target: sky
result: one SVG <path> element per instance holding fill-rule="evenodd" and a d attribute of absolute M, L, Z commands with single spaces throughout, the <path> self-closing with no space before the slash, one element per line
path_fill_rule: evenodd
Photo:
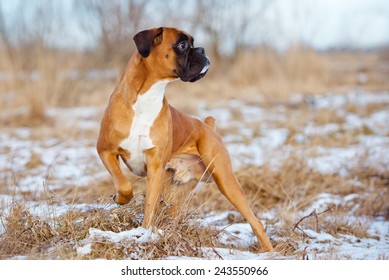
<path fill-rule="evenodd" d="M 266 30 L 266 36 L 261 35 L 259 40 L 269 43 L 280 49 L 284 49 L 294 43 L 302 42 L 317 49 L 342 48 L 348 47 L 365 49 L 389 45 L 389 0 L 269 0 L 271 3 L 263 17 L 258 21 L 258 25 L 263 25 Z M 82 48 L 88 47 L 93 41 L 93 34 L 87 34 L 80 28 L 70 6 L 78 0 L 59 0 L 64 7 L 63 11 L 68 21 L 65 26 L 67 36 L 65 41 L 61 35 L 50 39 L 65 46 L 72 46 Z M 24 6 L 27 0 L 14 1 L 0 0 L 1 5 L 7 16 L 17 16 L 20 11 L 20 1 Z M 261 2 L 253 1 L 254 5 Z M 205 43 L 198 41 L 196 36 L 197 43 Z"/>
<path fill-rule="evenodd" d="M 300 41 L 305 42 L 316 48 L 321 49 L 341 47 L 370 48 L 378 47 L 389 44 L 389 0 L 277 0 L 276 5 L 269 10 L 267 16 L 273 21 L 279 21 L 283 33 L 277 45 L 287 44 L 296 41 Z"/>

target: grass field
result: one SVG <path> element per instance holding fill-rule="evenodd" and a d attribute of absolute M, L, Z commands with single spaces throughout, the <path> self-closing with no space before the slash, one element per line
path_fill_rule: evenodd
<path fill-rule="evenodd" d="M 170 202 L 168 193 L 160 202 L 155 229 L 146 230 L 139 227 L 143 218 L 144 180 L 127 173 L 136 188 L 136 196 L 126 207 L 113 204 L 111 197 L 115 191 L 111 178 L 99 160 L 95 148 L 102 113 L 119 74 L 116 70 L 89 70 L 82 75 L 72 72 L 75 78 L 53 77 L 37 73 L 35 77 L 18 75 L 18 88 L 5 73 L 1 88 L 0 141 L 0 258 L 5 259 L 212 259 L 389 259 L 389 107 L 388 62 L 373 54 L 324 54 L 292 50 L 282 58 L 264 50 L 253 53 L 244 55 L 234 62 L 215 65 L 207 77 L 195 84 L 174 83 L 166 89 L 170 102 L 184 111 L 202 118 L 212 114 L 217 120 L 216 128 L 221 135 L 231 155 L 236 176 L 244 188 L 254 212 L 264 223 L 275 249 L 275 253 L 263 253 L 258 245 L 250 227 L 211 183 L 198 188 L 183 201 L 178 216 L 169 215 Z M 173 195 L 186 187 L 170 186 Z"/>

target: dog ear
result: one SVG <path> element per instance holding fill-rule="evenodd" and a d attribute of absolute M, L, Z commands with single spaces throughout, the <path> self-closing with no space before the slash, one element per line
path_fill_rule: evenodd
<path fill-rule="evenodd" d="M 163 28 L 161 27 L 159 28 L 155 28 L 147 30 L 141 31 L 134 36 L 133 39 L 135 42 L 138 51 L 141 55 L 141 56 L 145 58 L 149 56 L 151 51 L 151 49 L 154 45 L 158 45 L 162 42 L 162 38 Z"/>

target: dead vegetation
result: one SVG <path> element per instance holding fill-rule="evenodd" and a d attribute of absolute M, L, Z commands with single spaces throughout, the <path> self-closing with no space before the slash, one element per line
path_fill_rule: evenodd
<path fill-rule="evenodd" d="M 24 166 L 25 170 L 7 172 L 0 177 L 0 193 L 16 196 L 11 204 L 0 204 L 0 211 L 4 214 L 0 219 L 4 231 L 0 238 L 0 258 L 5 259 L 21 256 L 33 259 L 162 259 L 174 256 L 196 258 L 218 258 L 216 249 L 211 257 L 212 248 L 224 248 L 249 251 L 253 253 L 262 252 L 257 246 L 224 245 L 219 239 L 226 231 L 212 225 L 204 226 L 203 219 L 209 214 L 236 210 L 221 194 L 214 183 L 204 187 L 188 201 L 184 202 L 173 217 L 171 210 L 171 202 L 168 197 L 162 201 L 156 227 L 163 231 L 157 241 L 140 244 L 131 240 L 119 243 L 103 237 L 90 241 L 90 229 L 117 232 L 128 231 L 138 227 L 141 223 L 143 208 L 144 179 L 128 176 L 136 188 L 136 198 L 124 207 L 113 206 L 110 196 L 115 192 L 109 177 L 98 177 L 86 185 L 78 186 L 74 179 L 60 183 L 51 170 L 68 159 L 59 152 L 47 166 L 42 151 L 33 149 Z M 275 168 L 270 164 L 241 166 L 235 172 L 247 195 L 254 211 L 265 223 L 277 252 L 284 257 L 303 259 L 309 257 L 334 259 L 349 258 L 333 248 L 325 253 L 312 250 L 314 240 L 310 231 L 329 234 L 334 237 L 353 236 L 358 244 L 363 239 L 379 240 L 380 236 L 371 232 L 364 222 L 378 217 L 387 220 L 389 211 L 388 204 L 388 173 L 384 171 L 366 166 L 363 157 L 357 159 L 356 169 L 348 169 L 349 175 L 323 174 L 312 169 L 301 151 L 306 151 L 311 157 L 316 155 L 315 146 L 342 148 L 357 144 L 359 136 L 376 134 L 368 127 L 358 127 L 351 129 L 341 129 L 346 120 L 345 115 L 338 114 L 336 108 L 322 108 L 317 110 L 311 105 L 312 99 L 303 98 L 301 102 L 260 102 L 263 110 L 274 110 L 289 117 L 287 122 L 282 119 L 266 119 L 266 125 L 285 128 L 290 132 L 284 143 L 295 149 Z M 93 148 L 96 135 L 96 127 L 86 129 L 64 124 L 64 120 L 72 120 L 65 111 L 61 117 L 54 117 L 50 125 L 36 126 L 28 136 L 10 126 L 6 127 L 6 133 L 11 132 L 12 139 L 23 138 L 45 148 L 62 143 L 75 144 L 82 140 L 83 149 Z M 45 176 L 45 192 L 19 191 L 19 181 L 28 177 L 32 170 L 41 170 Z M 368 117 L 387 108 L 383 104 L 368 104 L 364 106 L 349 104 L 342 110 L 361 117 Z M 266 136 L 260 129 L 261 121 L 250 120 L 248 124 L 243 111 L 232 107 L 230 115 L 242 125 L 246 125 L 253 130 L 253 138 Z M 335 132 L 306 134 L 304 141 L 295 141 L 296 136 L 304 132 L 308 124 L 319 128 L 331 123 L 339 126 Z M 323 210 L 308 211 L 310 206 L 321 198 L 323 194 L 341 198 L 349 197 L 344 203 L 328 203 Z M 245 222 L 239 215 L 232 212 L 223 220 L 226 226 Z M 223 137 L 236 134 L 236 128 L 227 126 L 219 130 Z M 51 215 L 43 217 L 33 210 L 43 205 Z M 90 253 L 80 254 L 77 250 L 87 244 L 91 244 Z M 13 153 L 16 157 L 18 151 L 5 147 L 1 152 L 5 154 Z M 94 113 L 85 120 L 98 122 L 98 115 Z M 67 213 L 58 212 L 57 206 L 64 206 Z M 95 162 L 93 172 L 100 172 L 99 165 Z M 267 218 L 266 213 L 274 213 L 274 218 Z M 48 145 L 46 139 L 57 139 Z M 247 138 L 244 143 L 250 146 L 251 140 Z M 80 117 L 74 116 L 75 120 L 85 121 Z M 177 187 L 172 187 L 172 192 L 178 192 Z M 251 106 L 256 103 L 245 101 Z M 306 244 L 304 251 L 300 244 Z"/>
<path fill-rule="evenodd" d="M 45 194 L 46 199 L 40 198 L 33 207 L 29 202 L 29 195 L 25 194 L 23 199 L 15 199 L 9 208 L 8 214 L 0 220 L 5 226 L 5 232 L 0 238 L 0 257 L 4 259 L 21 255 L 33 259 L 94 259 L 98 258 L 113 259 L 161 259 L 173 256 L 182 256 L 194 258 L 208 258 L 207 252 L 203 248 L 222 248 L 227 246 L 219 242 L 218 237 L 224 231 L 211 226 L 205 226 L 201 223 L 202 217 L 213 211 L 221 212 L 234 209 L 220 193 L 214 184 L 205 187 L 190 200 L 179 206 L 176 216 L 171 216 L 169 200 L 161 201 L 155 227 L 163 231 L 158 240 L 154 242 L 139 244 L 133 241 L 118 243 L 104 237 L 93 240 L 89 254 L 81 255 L 77 252 L 77 247 L 82 247 L 89 234 L 91 228 L 118 233 L 140 227 L 143 210 L 143 190 L 139 188 L 135 197 L 128 205 L 117 207 L 107 196 L 98 202 L 99 207 L 81 210 L 71 204 L 67 204 L 65 214 L 57 215 L 55 209 L 58 204 L 50 193 Z M 387 215 L 387 180 L 385 176 L 363 174 L 360 180 L 370 182 L 371 193 L 351 183 L 355 175 L 345 178 L 330 175 L 325 176 L 308 169 L 304 161 L 294 159 L 286 161 L 279 170 L 273 172 L 269 166 L 246 166 L 236 171 L 236 175 L 250 200 L 253 210 L 257 213 L 265 213 L 271 210 L 277 212 L 277 218 L 273 220 L 266 220 L 268 230 L 277 231 L 277 239 L 272 241 L 278 253 L 284 256 L 296 255 L 297 243 L 311 238 L 304 231 L 311 229 L 319 232 L 323 231 L 334 236 L 341 234 L 351 235 L 357 238 L 377 238 L 368 234 L 366 224 L 348 218 L 350 211 L 360 200 L 352 201 L 346 205 L 328 205 L 324 211 L 318 212 L 314 211 L 302 217 L 297 217 L 295 213 L 306 208 L 323 192 L 344 197 L 350 194 L 361 194 L 364 198 L 354 215 L 368 217 Z M 36 207 L 40 207 L 44 204 L 52 215 L 46 218 L 30 213 Z M 238 215 L 230 214 L 227 219 L 230 224 L 244 221 Z M 107 194 L 107 187 L 112 193 L 112 187 L 102 184 L 102 189 L 94 189 L 94 192 Z M 72 193 L 61 193 L 62 201 L 71 201 Z M 83 203 L 82 194 L 85 189 L 78 193 L 78 203 Z M 297 258 L 305 258 L 304 252 L 297 251 Z M 259 248 L 255 246 L 249 249 L 253 252 L 258 252 Z M 3 205 L 2 213 L 7 212 Z M 336 256 L 328 255 L 332 260 Z M 245 249 L 236 246 L 235 249 Z"/>
<path fill-rule="evenodd" d="M 128 175 L 136 190 L 136 198 L 124 207 L 113 205 L 110 196 L 115 192 L 110 177 L 100 175 L 102 167 L 97 157 L 90 157 L 87 171 L 94 174 L 93 179 L 82 185 L 74 175 L 71 179 L 56 178 L 55 168 L 68 161 L 67 154 L 60 153 L 71 145 L 81 147 L 75 153 L 94 148 L 98 130 L 95 125 L 100 120 L 102 111 L 134 47 L 131 38 L 143 26 L 140 18 L 128 16 L 132 8 L 137 9 L 137 15 L 143 14 L 151 0 L 138 5 L 136 1 L 128 1 L 136 6 L 121 9 L 122 1 L 94 1 L 84 7 L 98 18 L 97 23 L 102 35 L 97 48 L 89 50 L 64 49 L 51 46 L 44 40 L 50 26 L 55 5 L 37 7 L 42 30 L 31 29 L 17 18 L 15 24 L 19 32 L 11 43 L 9 34 L 0 25 L 0 120 L 1 136 L 0 159 L 12 165 L 2 169 L 0 176 L 0 259 L 24 257 L 31 259 L 162 259 L 170 257 L 209 258 L 222 258 L 214 248 L 248 251 L 255 253 L 262 252 L 256 245 L 242 246 L 232 242 L 226 245 L 220 241 L 220 235 L 229 234 L 232 241 L 236 239 L 227 229 L 233 224 L 245 222 L 212 182 L 173 210 L 169 194 L 161 202 L 155 228 L 162 231 L 157 241 L 140 244 L 132 240 L 117 242 L 101 237 L 90 240 L 90 228 L 118 233 L 138 228 L 142 222 L 144 180 Z M 235 38 L 236 55 L 224 57 L 219 48 L 222 32 L 211 22 L 201 22 L 196 18 L 193 25 L 208 28 L 209 49 L 212 65 L 205 79 L 190 85 L 178 81 L 168 86 L 167 95 L 170 102 L 186 113 L 195 114 L 205 107 L 225 105 L 235 120 L 252 131 L 252 135 L 241 137 L 240 143 L 250 145 L 255 137 L 266 136 L 262 125 L 288 129 L 288 135 L 285 144 L 294 149 L 275 169 L 269 162 L 262 165 L 248 164 L 234 170 L 246 193 L 254 212 L 265 222 L 272 242 L 280 256 L 299 259 L 314 258 L 337 259 L 349 258 L 331 246 L 325 253 L 311 248 L 316 241 L 309 230 L 334 236 L 351 235 L 356 244 L 364 238 L 379 239 L 363 222 L 377 218 L 389 220 L 389 176 L 387 168 L 383 171 L 365 165 L 363 156 L 357 159 L 356 168 L 349 170 L 347 176 L 320 173 L 309 166 L 306 155 L 317 156 L 316 147 L 343 148 L 358 144 L 359 136 L 373 136 L 377 134 L 366 124 L 346 130 L 347 113 L 360 118 L 366 118 L 387 109 L 387 103 L 357 104 L 345 104 L 342 113 L 333 107 L 315 108 L 315 97 L 339 94 L 389 91 L 388 50 L 374 52 L 340 51 L 319 52 L 303 45 L 296 45 L 281 53 L 266 45 L 240 46 L 239 38 Z M 240 100 L 244 104 L 261 108 L 269 118 L 247 121 L 241 107 L 229 108 L 229 100 Z M 21 189 L 21 181 L 39 173 L 44 192 Z M 71 111 L 65 111 L 58 117 L 60 110 L 75 107 L 97 107 L 97 112 L 85 119 L 73 116 Z M 225 228 L 203 223 L 208 214 L 229 212 L 223 221 Z M 343 203 L 327 203 L 322 210 L 309 208 L 324 195 L 338 197 Z M 240 134 L 235 126 L 219 127 L 216 122 L 217 131 L 224 137 Z M 209 2 L 223 9 L 236 8 L 221 1 L 197 1 L 200 11 Z M 29 149 L 27 157 L 18 156 L 19 148 L 12 143 L 21 138 Z M 59 146 L 53 159 L 48 163 L 44 155 L 53 146 Z M 117 25 L 105 20 L 107 13 L 115 13 L 118 19 Z M 239 30 L 245 26 L 230 26 L 231 20 L 219 28 Z M 83 168 L 83 153 L 72 167 Z M 78 249 L 91 243 L 89 253 L 81 254 Z M 95 23 L 85 16 L 84 29 Z M 172 187 L 171 192 L 189 191 L 181 187 Z M 321 133 L 327 125 L 333 125 L 329 133 Z M 31 133 L 23 137 L 23 130 L 32 128 Z M 383 252 L 379 258 L 388 259 L 388 252 Z M 317 130 L 309 134 L 304 131 L 312 127 Z M 46 210 L 45 215 L 38 211 L 43 206 Z M 2 196 L 13 197 L 8 203 Z M 271 119 L 274 114 L 282 118 Z M 203 16 L 214 18 L 212 13 Z"/>
<path fill-rule="evenodd" d="M 82 186 L 73 181 L 61 183 L 61 188 L 50 188 L 59 184 L 52 170 L 67 158 L 60 158 L 60 152 L 48 166 L 42 153 L 35 149 L 24 166 L 25 170 L 15 173 L 11 170 L 1 176 L 0 194 L 14 194 L 15 199 L 11 204 L 1 203 L 0 210 L 4 215 L 0 219 L 4 231 L 0 238 L 0 258 L 5 259 L 21 256 L 32 259 L 162 259 L 174 256 L 196 258 L 218 258 L 216 248 L 226 248 L 257 253 L 262 251 L 256 246 L 225 245 L 219 239 L 226 231 L 213 225 L 204 226 L 203 219 L 211 213 L 221 213 L 235 210 L 231 204 L 221 195 L 215 184 L 209 184 L 180 206 L 173 217 L 169 195 L 161 203 L 156 228 L 163 231 L 156 242 L 139 243 L 132 241 L 118 243 L 103 237 L 90 240 L 90 229 L 117 232 L 129 231 L 142 224 L 144 180 L 128 175 L 136 188 L 136 198 L 124 207 L 113 206 L 110 196 L 115 192 L 108 175 Z M 359 158 L 355 169 L 348 169 L 349 175 L 323 174 L 310 168 L 302 150 L 315 157 L 315 146 L 343 148 L 358 143 L 358 135 L 375 135 L 373 130 L 363 127 L 345 130 L 341 128 L 346 116 L 338 115 L 335 108 L 313 109 L 310 99 L 301 102 L 261 103 L 262 108 L 286 114 L 290 120 L 285 122 L 281 119 L 268 119 L 266 124 L 287 128 L 290 133 L 284 143 L 297 150 L 288 155 L 276 168 L 270 164 L 241 166 L 235 172 L 247 195 L 254 211 L 265 223 L 277 252 L 283 257 L 303 259 L 308 257 L 334 259 L 350 258 L 333 248 L 325 253 L 313 250 L 315 238 L 310 235 L 312 231 L 328 234 L 334 237 L 353 236 L 357 244 L 361 239 L 379 240 L 380 236 L 371 232 L 364 222 L 378 217 L 388 220 L 388 173 L 384 171 L 366 166 L 363 157 Z M 83 129 L 64 125 L 62 116 L 58 119 L 53 118 L 51 126 L 41 125 L 34 128 L 26 140 L 36 143 L 45 143 L 45 139 L 56 139 L 52 145 L 68 141 L 69 145 L 83 139 L 84 149 L 94 147 L 96 128 Z M 44 167 L 46 192 L 18 191 L 19 181 L 29 176 L 29 172 Z M 329 123 L 339 125 L 339 132 L 326 134 L 313 134 L 305 138 L 303 142 L 295 141 L 295 137 L 306 129 L 308 122 L 314 127 L 321 127 Z M 384 104 L 349 105 L 342 110 L 366 118 L 385 109 Z M 310 206 L 321 198 L 323 194 L 341 198 L 346 202 L 326 204 L 324 209 L 308 211 Z M 230 212 L 224 220 L 225 226 L 246 222 L 237 214 Z M 247 125 L 244 113 L 233 107 L 230 114 L 243 125 Z M 261 122 L 253 121 L 247 124 L 256 134 L 252 137 L 267 136 L 259 129 Z M 222 136 L 234 135 L 237 129 L 231 126 L 220 128 Z M 43 205 L 51 215 L 44 217 L 34 211 Z M 11 127 L 7 128 L 14 140 L 19 138 L 21 133 Z M 90 243 L 90 252 L 81 255 L 77 250 Z M 57 206 L 65 207 L 67 213 L 58 212 Z M 17 153 L 6 147 L 1 153 Z M 267 218 L 266 213 L 273 213 L 274 218 Z M 183 190 L 172 186 L 172 192 Z M 248 137 L 246 145 L 251 145 Z M 325 239 L 324 244 L 332 242 Z M 300 247 L 306 243 L 305 250 Z M 247 100 L 247 104 L 256 104 Z M 97 173 L 101 169 L 94 167 Z M 382 254 L 384 260 L 388 255 Z"/>
<path fill-rule="evenodd" d="M 45 219 L 32 215 L 22 201 L 13 204 L 7 217 L 2 221 L 6 223 L 5 233 L 1 236 L 0 249 L 2 259 L 20 255 L 26 256 L 33 259 L 50 259 L 54 258 L 65 259 L 93 259 L 97 258 L 112 259 L 134 258 L 139 259 L 158 259 L 173 256 L 203 257 L 202 246 L 210 247 L 215 246 L 220 246 L 216 238 L 220 231 L 212 228 L 199 225 L 195 219 L 199 217 L 197 211 L 183 211 L 175 217 L 168 215 L 166 207 L 161 207 L 158 215 L 156 227 L 164 232 L 156 243 L 139 244 L 131 241 L 124 244 L 118 244 L 106 238 L 94 240 L 90 253 L 85 256 L 77 255 L 76 246 L 81 246 L 83 241 L 88 235 L 88 231 L 92 228 L 116 233 L 132 229 L 141 225 L 142 199 L 138 195 L 127 207 L 109 207 L 109 209 L 99 208 L 87 211 L 72 210 L 70 205 L 66 214 Z"/>
<path fill-rule="evenodd" d="M 212 66 L 206 79 L 194 84 L 189 87 L 182 83 L 175 83 L 169 86 L 167 95 L 172 104 L 189 113 L 194 113 L 197 109 L 199 100 L 205 100 L 210 104 L 237 97 L 249 101 L 259 101 L 272 104 L 287 101 L 289 94 L 295 92 L 302 93 L 308 97 L 313 94 L 322 94 L 334 91 L 344 91 L 350 87 L 343 79 L 350 77 L 358 77 L 359 71 L 358 66 L 351 63 L 362 60 L 368 60 L 374 68 L 374 63 L 380 63 L 374 54 L 354 54 L 349 56 L 350 69 L 345 70 L 337 68 L 339 54 L 333 53 L 318 53 L 311 49 L 300 47 L 295 47 L 284 53 L 278 53 L 272 50 L 265 48 L 244 52 L 234 60 L 224 60 Z M 23 58 L 26 54 L 22 49 L 16 58 L 22 61 L 12 61 L 5 54 L 1 71 L 12 74 L 0 84 L 3 100 L 1 109 L 6 112 L 11 108 L 24 108 L 18 113 L 10 112 L 7 119 L 2 118 L 2 125 L 11 126 L 38 126 L 51 123 L 51 119 L 47 112 L 48 108 L 55 107 L 84 106 L 104 106 L 120 75 L 121 70 L 111 69 L 95 69 L 89 62 L 93 57 L 88 58 L 87 54 L 62 53 L 54 50 L 38 49 L 34 55 L 36 62 L 31 69 L 25 69 L 16 65 L 24 65 Z M 383 75 L 376 75 L 369 69 L 368 77 L 362 86 L 368 89 L 382 90 L 388 88 L 387 81 Z M 186 92 L 185 99 L 182 98 L 182 92 Z M 354 80 L 352 85 L 359 84 Z M 333 114 L 328 117 L 333 118 Z"/>

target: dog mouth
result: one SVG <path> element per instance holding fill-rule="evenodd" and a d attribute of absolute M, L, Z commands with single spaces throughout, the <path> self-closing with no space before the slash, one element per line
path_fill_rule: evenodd
<path fill-rule="evenodd" d="M 207 63 L 206 64 L 200 72 L 200 74 L 204 74 L 204 76 L 207 72 L 210 66 L 210 63 L 208 57 L 207 59 Z"/>
<path fill-rule="evenodd" d="M 207 72 L 206 70 L 205 72 L 201 73 L 196 77 L 192 79 L 189 80 L 189 82 L 195 82 L 199 80 L 205 76 Z"/>
<path fill-rule="evenodd" d="M 188 81 L 192 83 L 197 81 L 201 79 L 201 78 L 205 76 L 205 74 L 202 74 Z"/>
<path fill-rule="evenodd" d="M 204 77 L 207 73 L 209 69 L 210 65 L 210 62 L 208 58 L 207 57 L 207 61 L 205 65 L 201 70 L 198 75 L 197 75 L 193 77 L 181 77 L 181 80 L 185 82 L 190 82 L 192 83 L 197 81 Z"/>

